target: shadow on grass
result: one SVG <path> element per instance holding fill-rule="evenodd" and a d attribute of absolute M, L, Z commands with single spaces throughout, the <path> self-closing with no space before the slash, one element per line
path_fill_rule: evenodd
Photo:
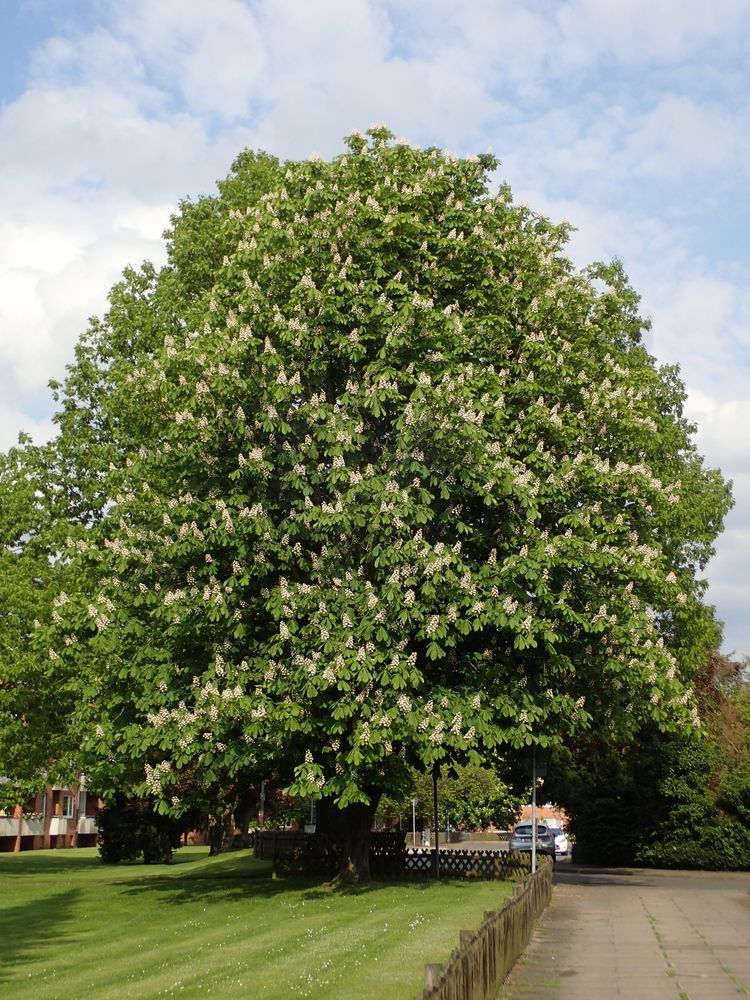
<path fill-rule="evenodd" d="M 50 943 L 64 939 L 66 946 L 75 946 L 75 939 L 64 926 L 72 919 L 72 910 L 79 894 L 75 889 L 57 892 L 43 898 L 36 897 L 32 900 L 14 907 L 0 910 L 0 984 L 10 981 L 9 971 L 11 967 L 36 962 Z"/>
<path fill-rule="evenodd" d="M 349 885 L 336 882 L 321 881 L 320 877 L 299 875 L 278 877 L 272 875 L 270 862 L 260 862 L 251 857 L 230 854 L 196 870 L 150 877 L 146 874 L 136 880 L 130 879 L 117 883 L 124 895 L 157 894 L 162 902 L 169 905 L 189 904 L 198 901 L 210 904 L 238 898 L 269 898 L 288 893 L 299 893 L 304 900 L 334 899 L 340 897 L 363 896 L 375 897 L 381 893 L 407 889 L 414 894 L 428 894 L 436 888 L 466 891 L 466 880 L 410 880 L 374 881 L 368 883 Z M 498 892 L 498 907 L 510 892 Z"/>
<path fill-rule="evenodd" d="M 370 894 L 380 891 L 409 888 L 412 892 L 423 893 L 428 893 L 438 887 L 442 889 L 456 889 L 464 891 L 469 884 L 477 884 L 477 880 L 486 885 L 487 880 L 445 879 L 424 878 L 426 879 L 417 879 L 373 880 L 365 884 L 321 883 L 305 893 L 306 897 L 319 898 L 340 895 L 344 896 Z M 294 884 L 290 878 L 289 884 Z"/>
<path fill-rule="evenodd" d="M 389 887 L 379 883 L 356 887 L 331 887 L 312 879 L 293 877 L 273 879 L 269 876 L 260 876 L 253 878 L 215 878 L 199 875 L 177 879 L 165 877 L 144 878 L 134 882 L 122 883 L 123 895 L 157 894 L 162 902 L 169 905 L 189 904 L 198 901 L 208 904 L 224 902 L 229 899 L 245 898 L 268 899 L 284 894 L 297 893 L 305 900 L 329 899 L 347 896 L 374 895 Z"/>
<path fill-rule="evenodd" d="M 69 874 L 94 871 L 102 869 L 102 863 L 97 855 L 82 857 L 72 850 L 65 850 L 58 853 L 30 851 L 22 854 L 12 855 L 8 860 L 4 859 L 0 872 L 2 879 L 19 877 L 44 876 L 56 874 Z"/>
<path fill-rule="evenodd" d="M 76 875 L 87 874 L 117 877 L 118 872 L 127 873 L 129 877 L 137 877 L 141 872 L 146 874 L 154 868 L 173 870 L 196 865 L 203 865 L 208 859 L 208 850 L 200 854 L 190 851 L 182 855 L 178 849 L 168 865 L 149 865 L 142 862 L 125 862 L 117 864 L 105 864 L 101 859 L 98 852 L 82 849 L 64 849 L 56 851 L 31 851 L 5 856 L 0 855 L 0 879 L 10 878 L 58 875 Z"/>
<path fill-rule="evenodd" d="M 123 896 L 137 896 L 145 894 L 159 897 L 160 902 L 169 905 L 183 905 L 199 901 L 205 904 L 219 904 L 231 899 L 248 898 L 269 898 L 313 885 L 310 881 L 283 879 L 274 879 L 268 874 L 249 876 L 236 875 L 213 876 L 208 873 L 174 877 L 166 876 L 144 877 L 134 881 L 124 881 L 120 883 Z"/>

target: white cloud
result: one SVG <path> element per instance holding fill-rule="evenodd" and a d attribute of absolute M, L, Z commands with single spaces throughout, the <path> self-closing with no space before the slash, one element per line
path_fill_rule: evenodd
<path fill-rule="evenodd" d="M 122 87 L 53 86 L 50 81 L 0 108 L 0 144 L 5 151 L 0 178 L 0 395 L 8 404 L 0 419 L 11 421 L 11 414 L 23 414 L 20 425 L 0 425 L 0 442 L 14 441 L 19 426 L 34 427 L 38 392 L 45 398 L 48 378 L 60 376 L 90 315 L 104 311 L 107 292 L 126 264 L 138 265 L 145 257 L 162 262 L 164 253 L 161 235 L 180 196 L 212 190 L 215 178 L 224 175 L 233 156 L 244 146 L 245 129 L 228 130 L 213 141 L 200 121 L 184 114 L 165 119 L 150 117 Z"/>
<path fill-rule="evenodd" d="M 750 654 L 750 619 L 746 611 L 750 605 L 750 578 L 747 572 L 747 561 L 750 550 L 750 525 L 738 515 L 739 505 L 727 518 L 726 528 L 719 541 L 716 555 L 709 565 L 710 584 L 707 595 L 708 600 L 717 606 L 719 617 L 725 621 L 723 648 L 728 652 L 734 652 L 741 656 Z M 750 498 L 750 483 L 744 483 L 741 487 L 742 498 Z"/>
<path fill-rule="evenodd" d="M 44 363 L 49 361 L 55 350 L 54 338 L 47 322 L 43 304 L 37 296 L 38 280 L 34 274 L 4 270 L 0 277 L 0 327 L 2 334 L 0 341 L 0 360 L 3 370 L 3 381 L 13 381 L 23 390 L 37 390 L 45 384 L 46 380 L 39 370 L 44 371 Z M 65 344 L 63 350 L 70 345 Z"/>
<path fill-rule="evenodd" d="M 538 95 L 543 84 L 542 77 L 554 52 L 558 36 L 554 22 L 539 5 L 523 5 L 510 0 L 474 0 L 461 4 L 446 0 L 398 0 L 387 5 L 395 14 L 400 28 L 399 45 L 410 57 L 433 62 L 437 65 L 451 64 L 459 59 L 467 66 L 484 67 L 486 84 L 494 89 L 500 85 L 509 83 L 525 96 Z"/>
<path fill-rule="evenodd" d="M 543 96 L 550 100 L 561 85 L 566 88 L 579 86 L 593 74 L 639 72 L 645 67 L 676 71 L 688 60 L 710 62 L 718 46 L 743 58 L 743 41 L 750 18 L 750 9 L 744 0 L 720 0 L 709 6 L 674 0 L 575 0 L 560 3 L 534 2 L 520 4 L 511 0 L 467 0 L 459 5 L 452 0 L 392 0 L 384 6 L 398 16 L 405 51 L 427 58 L 437 51 L 443 60 L 447 53 L 460 50 L 492 76 L 493 83 L 512 86 L 518 99 L 535 101 Z M 631 86 L 640 84 L 638 78 L 627 81 Z"/>
<path fill-rule="evenodd" d="M 54 272 L 76 257 L 77 246 L 86 227 L 80 225 L 76 226 L 77 233 L 72 233 L 68 227 L 64 229 L 49 222 L 40 221 L 34 227 L 18 219 L 7 218 L 0 222 L 0 268 L 24 270 L 31 269 L 47 273 Z M 69 220 L 74 224 L 78 220 L 74 219 Z"/>
<path fill-rule="evenodd" d="M 658 101 L 637 123 L 626 142 L 625 157 L 639 174 L 647 178 L 655 177 L 673 184 L 678 183 L 687 176 L 709 172 L 716 174 L 730 169 L 735 179 L 738 170 L 747 174 L 750 149 L 749 129 L 750 123 L 746 109 L 735 112 L 713 102 L 697 102 L 683 95 L 670 94 Z"/>
<path fill-rule="evenodd" d="M 128 4 L 114 4 L 115 29 L 133 48 L 148 69 L 149 75 L 162 87 L 177 90 L 186 106 L 198 114 L 208 113 L 229 120 L 242 117 L 252 110 L 254 97 L 268 72 L 266 46 L 252 9 L 240 0 L 213 0 L 208 8 L 205 3 L 186 0 L 160 0 L 159 4 L 147 0 L 137 0 Z"/>
<path fill-rule="evenodd" d="M 23 432 L 29 434 L 36 443 L 43 443 L 51 439 L 54 435 L 56 428 L 49 416 L 34 418 L 16 408 L 0 403 L 0 450 L 5 451 L 17 444 L 19 433 Z M 47 409 L 52 409 L 50 404 Z"/>
<path fill-rule="evenodd" d="M 71 358 L 73 345 L 86 326 L 87 317 L 105 309 L 107 292 L 128 262 L 137 265 L 147 257 L 163 259 L 163 248 L 160 240 L 144 237 L 143 232 L 112 228 L 107 238 L 93 228 L 90 240 L 77 243 L 71 238 L 57 267 L 44 269 L 34 265 L 4 267 L 0 272 L 0 351 L 2 396 L 6 399 L 19 401 L 43 391 L 50 377 L 61 375 L 65 364 Z M 37 231 L 30 223 L 24 227 L 22 244 L 43 244 L 48 235 L 48 225 Z M 64 229 L 62 223 L 53 231 L 55 240 L 63 241 Z"/>
<path fill-rule="evenodd" d="M 745 0 L 716 0 L 711 5 L 686 3 L 682 0 L 606 0 L 572 0 L 559 6 L 556 19 L 567 58 L 578 64 L 613 59 L 625 66 L 637 67 L 648 61 L 658 59 L 674 63 L 704 49 L 718 38 L 727 41 L 747 21 L 750 14 Z"/>
<path fill-rule="evenodd" d="M 156 109 L 164 106 L 166 95 L 147 83 L 144 67 L 133 47 L 125 39 L 117 37 L 105 27 L 93 25 L 90 30 L 65 36 L 57 34 L 46 40 L 32 55 L 29 70 L 29 87 L 33 90 L 63 89 L 106 90 L 114 89 L 123 99 L 137 101 L 143 108 Z"/>
<path fill-rule="evenodd" d="M 750 399 L 717 400 L 696 389 L 689 393 L 686 415 L 697 424 L 696 439 L 699 449 L 713 465 L 731 472 L 741 489 L 743 484 L 747 492 L 740 498 L 744 501 L 740 506 L 740 510 L 744 510 L 747 503 L 747 521 L 750 528 L 750 479 L 746 482 L 743 476 L 750 476 Z"/>
<path fill-rule="evenodd" d="M 75 86 L 56 90 L 51 87 L 27 91 L 20 99 L 4 107 L 0 115 L 0 143 L 5 151 L 0 197 L 6 200 L 21 192 L 22 200 L 14 202 L 23 211 L 36 208 L 38 192 L 62 196 L 69 208 L 81 207 L 108 189 L 136 194 L 145 200 L 162 199 L 171 195 L 177 185 L 188 191 L 197 177 L 202 181 L 214 161 L 214 146 L 200 121 L 182 113 L 164 119 L 149 117 L 135 102 L 115 89 L 90 89 Z"/>
<path fill-rule="evenodd" d="M 750 388 L 750 293 L 736 281 L 723 276 L 716 276 L 696 268 L 685 267 L 681 273 L 671 275 L 669 281 L 657 283 L 651 290 L 656 349 L 662 360 L 680 360 L 684 381 L 719 400 L 748 395 Z"/>
<path fill-rule="evenodd" d="M 160 240 L 167 226 L 171 214 L 175 207 L 173 203 L 145 204 L 134 200 L 130 205 L 123 204 L 122 208 L 112 216 L 112 228 L 114 232 L 120 232 L 139 237 L 150 242 L 155 242 Z"/>

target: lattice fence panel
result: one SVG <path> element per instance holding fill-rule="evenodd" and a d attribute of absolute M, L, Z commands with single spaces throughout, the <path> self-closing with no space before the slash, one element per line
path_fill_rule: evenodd
<path fill-rule="evenodd" d="M 452 849 L 439 852 L 439 876 L 445 878 L 497 879 L 503 880 L 527 876 L 530 870 L 530 859 L 528 855 L 488 849 Z M 372 878 L 381 879 L 417 879 L 435 877 L 435 850 L 430 848 L 412 848 L 400 850 L 390 850 L 379 846 L 371 848 L 370 861 Z"/>

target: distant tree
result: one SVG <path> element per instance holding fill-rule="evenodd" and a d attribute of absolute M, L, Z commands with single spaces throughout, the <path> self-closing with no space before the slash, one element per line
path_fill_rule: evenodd
<path fill-rule="evenodd" d="M 484 829 L 490 826 L 504 828 L 511 824 L 519 813 L 523 800 L 493 769 L 470 764 L 465 766 L 457 765 L 438 778 L 438 819 L 441 829 L 446 829 L 448 822 L 455 829 Z M 405 794 L 397 797 L 383 797 L 377 813 L 384 820 L 401 819 L 405 827 L 410 827 L 412 820 L 411 797 L 418 797 L 416 815 L 429 826 L 433 826 L 433 775 L 414 771 L 410 785 Z"/>
<path fill-rule="evenodd" d="M 625 745 L 614 745 L 595 740 L 582 741 L 571 750 L 556 752 L 548 787 L 572 816 L 577 860 L 602 864 L 642 864 L 664 867 L 746 870 L 750 865 L 750 689 L 744 675 L 743 662 L 713 652 L 696 679 L 702 728 L 666 733 L 649 724 Z"/>
<path fill-rule="evenodd" d="M 699 576 L 730 500 L 720 474 L 704 469 L 682 411 L 684 389 L 674 369 L 659 369 L 643 347 L 638 301 L 617 263 L 576 270 L 563 252 L 568 231 L 487 187 L 496 160 L 416 150 L 379 127 L 347 138 L 347 152 L 332 161 L 280 162 L 261 154 L 243 153 L 214 198 L 184 203 L 172 222 L 166 267 L 126 271 L 104 320 L 91 323 L 60 394 L 57 464 L 68 474 L 71 514 L 81 526 L 65 556 L 74 578 L 55 598 L 57 618 L 38 635 L 46 656 L 79 681 L 78 723 L 85 727 L 84 755 L 95 783 L 113 788 L 133 762 L 145 770 L 140 793 L 154 796 L 162 810 L 179 814 L 181 773 L 209 788 L 274 768 L 294 796 L 322 798 L 318 816 L 339 848 L 341 877 L 366 879 L 368 830 L 381 793 L 403 787 L 410 766 L 481 762 L 499 749 L 550 744 L 589 730 L 628 736 L 650 719 L 658 727 L 691 725 L 695 713 L 688 682 L 716 631 Z"/>

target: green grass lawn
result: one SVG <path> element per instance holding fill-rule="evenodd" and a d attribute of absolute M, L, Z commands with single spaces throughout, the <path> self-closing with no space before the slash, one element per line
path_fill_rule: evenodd
<path fill-rule="evenodd" d="M 326 886 L 293 879 L 272 880 L 268 865 L 241 851 L 209 860 L 206 848 L 182 848 L 170 866 L 103 866 L 95 849 L 32 852 L 16 855 L 0 854 L 0 996 L 118 1000 L 164 996 L 282 998 L 307 997 L 322 1000 L 410 1000 L 422 990 L 424 963 L 445 961 L 458 943 L 459 930 L 477 928 L 485 910 L 498 908 L 510 892 L 511 884 L 498 882 L 378 883 L 356 891 L 331 890 Z"/>

